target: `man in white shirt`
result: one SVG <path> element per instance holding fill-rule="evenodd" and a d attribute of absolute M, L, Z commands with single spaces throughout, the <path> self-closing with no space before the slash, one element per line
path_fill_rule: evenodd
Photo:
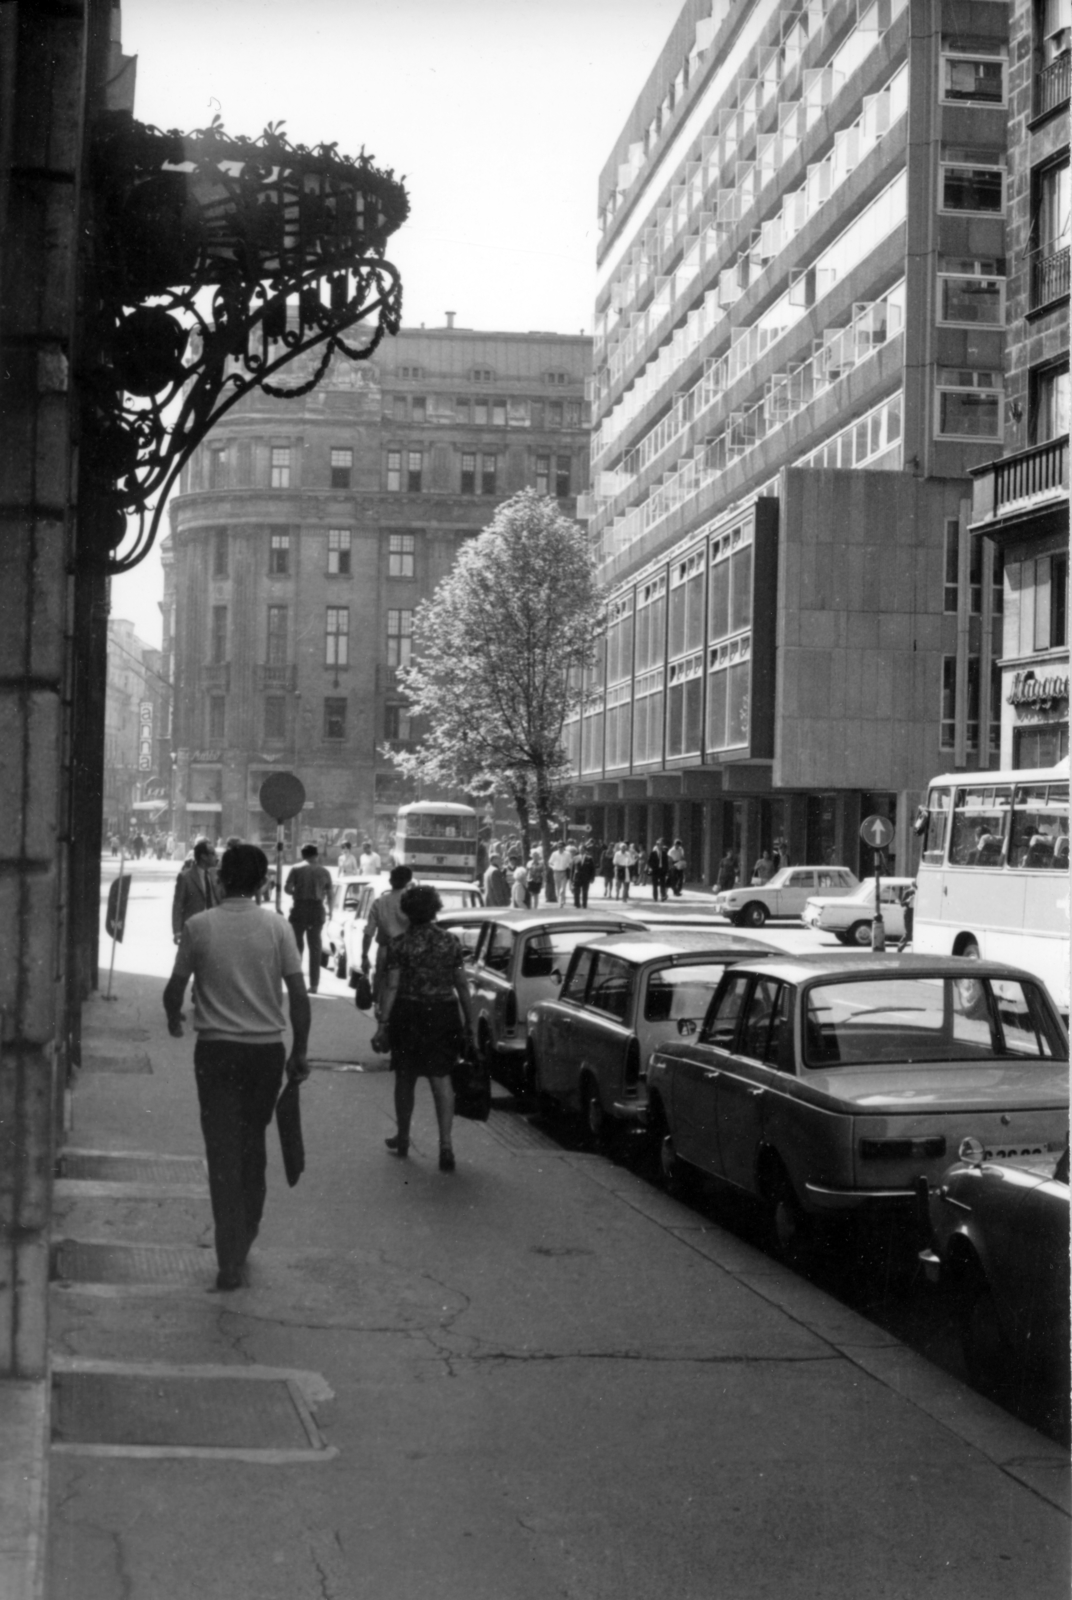
<path fill-rule="evenodd" d="M 266 1130 L 272 1118 L 284 1074 L 301 1082 L 308 1076 L 307 1049 L 311 1013 L 294 932 L 285 920 L 255 902 L 268 870 L 267 858 L 257 846 L 241 844 L 226 851 L 218 873 L 223 902 L 186 920 L 171 975 L 163 996 L 170 1034 L 183 1036 L 183 1001 L 190 978 L 194 979 L 195 1074 L 208 1167 L 218 1267 L 217 1289 L 241 1288 L 244 1261 L 259 1228 L 266 1196 Z M 283 1041 L 286 1021 L 281 992 L 286 985 L 293 1041 L 289 1059 Z"/>
<path fill-rule="evenodd" d="M 376 964 L 371 983 L 374 1000 L 378 1001 L 382 985 L 384 964 L 388 942 L 406 931 L 410 925 L 408 919 L 401 910 L 400 904 L 402 893 L 412 880 L 412 869 L 404 865 L 392 868 L 389 878 L 389 889 L 377 897 L 369 908 L 362 937 L 362 952 L 361 969 L 367 976 L 370 971 L 369 951 L 374 941 L 376 945 Z"/>
<path fill-rule="evenodd" d="M 381 856 L 375 850 L 369 840 L 364 840 L 359 863 L 359 871 L 361 875 L 370 876 L 378 875 L 382 870 Z"/>
<path fill-rule="evenodd" d="M 558 844 L 549 856 L 548 865 L 553 877 L 556 899 L 559 904 L 564 904 L 574 855 L 566 844 Z"/>

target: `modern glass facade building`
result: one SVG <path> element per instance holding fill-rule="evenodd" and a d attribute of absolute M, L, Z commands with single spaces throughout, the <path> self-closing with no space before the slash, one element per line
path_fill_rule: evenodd
<path fill-rule="evenodd" d="M 919 791 L 935 771 L 984 765 L 998 756 L 997 666 L 1003 598 L 1000 552 L 971 538 L 971 468 L 994 454 L 1003 436 L 1007 249 L 1008 7 L 991 0 L 688 0 L 600 177 L 591 493 L 583 501 L 610 596 L 605 648 L 585 713 L 572 727 L 578 817 L 606 837 L 681 836 L 694 874 L 708 879 L 726 847 L 748 860 L 782 836 L 794 861 L 839 860 L 860 866 L 859 819 L 873 810 L 892 816 L 898 867 L 912 866 L 910 820 Z"/>

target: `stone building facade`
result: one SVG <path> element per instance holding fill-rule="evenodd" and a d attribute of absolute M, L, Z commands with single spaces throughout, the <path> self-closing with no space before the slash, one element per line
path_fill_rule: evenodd
<path fill-rule="evenodd" d="M 893 820 L 895 869 L 914 869 L 913 809 L 931 774 L 997 760 L 1001 552 L 972 538 L 970 472 L 1002 439 L 1009 65 L 1008 8 L 987 0 L 688 0 L 600 176 L 592 495 L 585 503 L 612 598 L 606 648 L 587 713 L 573 728 L 579 818 L 609 837 L 681 836 L 695 875 L 707 879 L 727 847 L 748 863 L 781 836 L 793 860 L 871 865 L 858 837 L 861 816 L 880 811 Z"/>
<path fill-rule="evenodd" d="M 1068 756 L 1069 705 L 1068 590 L 1070 193 L 1069 116 L 1072 10 L 1068 0 L 1018 0 L 1010 9 L 1010 197 L 1007 245 L 1009 265 L 1005 380 L 1006 422 L 1004 454 L 974 472 L 973 532 L 1000 552 L 1005 574 L 1004 635 L 1000 665 L 1001 765 L 1020 768 L 1047 767 Z"/>
<path fill-rule="evenodd" d="M 173 676 L 173 821 L 180 838 L 203 833 L 274 841 L 275 825 L 259 806 L 259 787 L 273 770 L 293 770 L 307 789 L 300 831 L 330 844 L 342 834 L 387 836 L 407 790 L 382 750 L 415 739 L 396 669 L 411 656 L 414 611 L 450 570 L 461 542 L 481 530 L 503 500 L 526 485 L 551 496 L 571 515 L 589 472 L 586 392 L 592 341 L 583 336 L 478 332 L 453 326 L 404 330 L 364 363 L 336 359 L 327 377 L 307 396 L 291 401 L 254 395 L 228 413 L 188 463 L 170 509 L 171 533 L 165 547 L 164 653 Z M 300 366 L 286 380 L 301 382 Z"/>
<path fill-rule="evenodd" d="M 168 822 L 170 763 L 161 768 L 162 738 L 166 725 L 169 695 L 167 682 L 161 673 L 161 652 L 138 638 L 131 621 L 108 618 L 108 666 L 105 706 L 103 816 L 103 836 L 125 839 L 139 830 L 143 835 Z"/>

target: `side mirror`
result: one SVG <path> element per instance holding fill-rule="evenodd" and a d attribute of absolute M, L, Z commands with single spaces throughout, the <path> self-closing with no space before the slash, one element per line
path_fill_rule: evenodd
<path fill-rule="evenodd" d="M 698 1024 L 696 1020 L 688 1017 L 681 1017 L 677 1023 L 677 1030 L 680 1036 L 684 1037 L 688 1037 L 693 1035 L 697 1032 Z"/>
<path fill-rule="evenodd" d="M 958 1150 L 958 1156 L 961 1161 L 973 1167 L 981 1167 L 985 1159 L 985 1149 L 979 1140 L 973 1137 L 967 1137 L 962 1140 Z"/>

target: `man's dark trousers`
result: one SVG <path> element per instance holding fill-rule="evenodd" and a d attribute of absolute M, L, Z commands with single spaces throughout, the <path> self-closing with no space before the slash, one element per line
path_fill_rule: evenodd
<path fill-rule="evenodd" d="M 322 960 L 322 944 L 321 933 L 326 917 L 322 902 L 295 902 L 288 917 L 294 931 L 299 954 L 303 953 L 305 942 L 308 941 L 309 957 L 309 990 L 315 993 L 318 989 Z"/>
<path fill-rule="evenodd" d="M 271 1122 L 282 1082 L 286 1058 L 284 1043 L 252 1044 L 236 1040 L 197 1040 L 194 1064 L 208 1168 L 218 1266 L 222 1274 L 237 1274 L 259 1229 L 266 1197 L 266 1130 Z"/>

